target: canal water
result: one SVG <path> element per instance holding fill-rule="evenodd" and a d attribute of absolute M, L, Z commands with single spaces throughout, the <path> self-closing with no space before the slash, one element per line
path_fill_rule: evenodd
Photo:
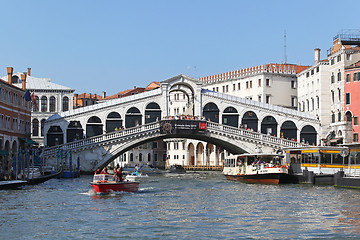
<path fill-rule="evenodd" d="M 329 186 L 295 185 L 283 185 L 279 186 L 247 184 L 227 180 L 218 172 L 186 173 L 188 174 L 151 176 L 148 182 L 141 184 L 139 193 L 124 193 L 105 196 L 94 196 L 91 192 L 89 183 L 92 176 L 83 176 L 77 179 L 53 179 L 37 186 L 27 186 L 21 190 L 0 190 L 0 239 L 237 239 L 241 238 L 254 239 L 311 239 L 315 238 L 338 239 L 358 239 L 360 235 L 360 190 L 340 189 Z"/>

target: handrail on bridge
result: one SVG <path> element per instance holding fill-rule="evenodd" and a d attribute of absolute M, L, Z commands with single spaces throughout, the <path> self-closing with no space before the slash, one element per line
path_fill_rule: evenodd
<path fill-rule="evenodd" d="M 219 134 L 236 135 L 234 137 L 241 136 L 264 142 L 268 142 L 279 145 L 279 146 L 294 147 L 306 146 L 307 145 L 302 143 L 265 134 L 231 126 L 217 123 L 205 120 L 170 119 L 170 120 L 165 119 L 159 121 L 138 126 L 130 128 L 103 134 L 103 135 L 87 138 L 64 144 L 51 147 L 45 148 L 42 155 L 50 155 L 55 154 L 58 149 L 69 150 L 76 149 L 82 147 L 91 145 L 91 144 L 104 142 L 130 136 L 132 135 L 139 134 L 158 129 L 159 133 L 163 122 L 189 121 L 193 121 L 206 122 L 206 131 Z"/>

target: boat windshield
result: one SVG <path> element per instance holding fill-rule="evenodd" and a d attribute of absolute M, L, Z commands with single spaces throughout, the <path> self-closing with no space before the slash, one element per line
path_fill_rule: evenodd
<path fill-rule="evenodd" d="M 105 174 L 96 174 L 98 175 L 94 175 L 93 180 L 94 181 L 114 181 L 114 179 L 113 175 Z"/>

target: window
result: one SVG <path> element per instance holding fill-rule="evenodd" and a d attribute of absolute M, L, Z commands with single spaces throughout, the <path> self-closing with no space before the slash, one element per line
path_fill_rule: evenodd
<path fill-rule="evenodd" d="M 39 121 L 37 119 L 33 119 L 32 124 L 32 135 L 35 136 L 39 136 Z"/>
<path fill-rule="evenodd" d="M 258 96 L 258 101 L 261 102 L 261 95 Z"/>
<path fill-rule="evenodd" d="M 242 89 L 240 87 L 240 83 L 238 83 L 238 90 Z"/>
<path fill-rule="evenodd" d="M 219 87 L 216 87 L 216 92 L 219 92 Z"/>
<path fill-rule="evenodd" d="M 44 136 L 44 131 L 45 119 L 42 119 L 41 122 L 41 136 Z"/>
<path fill-rule="evenodd" d="M 250 81 L 250 88 L 252 88 L 252 81 Z"/>
<path fill-rule="evenodd" d="M 338 112 L 338 122 L 341 122 L 341 112 Z"/>
<path fill-rule="evenodd" d="M 335 78 L 333 73 L 332 72 L 331 79 L 331 83 L 334 83 L 335 82 Z"/>
<path fill-rule="evenodd" d="M 55 112 L 55 97 L 53 96 L 51 96 L 49 102 L 49 111 L 51 112 Z"/>
<path fill-rule="evenodd" d="M 233 85 L 233 91 L 237 90 L 236 89 L 236 85 L 234 83 Z"/>
<path fill-rule="evenodd" d="M 311 75 L 314 75 L 314 69 L 311 70 Z"/>
<path fill-rule="evenodd" d="M 258 86 L 261 87 L 261 79 L 258 79 Z"/>
<path fill-rule="evenodd" d="M 319 72 L 319 67 L 317 67 L 316 70 L 316 72 Z"/>
<path fill-rule="evenodd" d="M 295 81 L 291 81 L 291 88 L 295 89 L 296 87 L 296 82 Z"/>
<path fill-rule="evenodd" d="M 154 142 L 153 143 L 153 149 L 157 149 L 158 147 L 158 142 L 156 141 Z"/>
<path fill-rule="evenodd" d="M 130 153 L 130 161 L 133 162 L 134 161 L 133 158 L 133 153 Z"/>
<path fill-rule="evenodd" d="M 346 74 L 346 82 L 350 82 L 351 81 L 350 78 L 350 74 Z"/>
<path fill-rule="evenodd" d="M 331 91 L 331 95 L 332 103 L 334 103 L 334 91 Z"/>
<path fill-rule="evenodd" d="M 350 103 L 350 93 L 346 93 L 346 105 L 349 105 Z"/>
<path fill-rule="evenodd" d="M 333 57 L 331 60 L 331 64 L 332 66 L 335 62 Z"/>
<path fill-rule="evenodd" d="M 333 123 L 335 123 L 335 116 L 334 112 L 331 116 L 332 122 Z"/>
<path fill-rule="evenodd" d="M 270 79 L 266 79 L 266 86 L 270 86 Z"/>
<path fill-rule="evenodd" d="M 341 72 L 339 71 L 337 75 L 337 80 L 340 81 L 341 81 Z"/>
<path fill-rule="evenodd" d="M 357 81 L 357 77 L 358 73 L 354 73 L 353 76 L 353 81 Z"/>
<path fill-rule="evenodd" d="M 294 97 L 291 97 L 291 101 L 292 107 L 295 107 L 297 105 L 296 102 L 296 97 L 292 96 Z"/>
<path fill-rule="evenodd" d="M 341 90 L 342 89 L 338 88 L 338 100 L 341 101 Z"/>
<path fill-rule="evenodd" d="M 270 95 L 266 95 L 266 103 L 269 104 L 270 104 Z"/>
<path fill-rule="evenodd" d="M 154 155 L 154 161 L 156 161 L 157 163 L 158 159 L 158 154 L 156 152 Z"/>
<path fill-rule="evenodd" d="M 47 98 L 48 97 L 45 96 L 41 97 L 41 112 L 47 112 Z"/>
<path fill-rule="evenodd" d="M 310 75 L 310 73 L 308 71 L 306 74 L 307 79 Z"/>
<path fill-rule="evenodd" d="M 228 85 L 226 85 L 226 92 L 230 91 L 229 90 Z"/>
<path fill-rule="evenodd" d="M 358 126 L 358 117 L 354 117 L 354 126 Z"/>
<path fill-rule="evenodd" d="M 223 91 L 224 93 L 225 91 L 225 86 L 222 87 Z"/>
<path fill-rule="evenodd" d="M 341 60 L 341 55 L 338 55 L 337 58 L 337 62 L 340 62 Z"/>
<path fill-rule="evenodd" d="M 142 161 L 142 153 L 139 153 L 139 161 Z"/>
<path fill-rule="evenodd" d="M 62 108 L 63 111 L 68 111 L 69 109 L 69 99 L 66 95 L 63 99 Z"/>
<path fill-rule="evenodd" d="M 353 142 L 358 142 L 358 133 L 354 133 L 353 136 Z"/>
<path fill-rule="evenodd" d="M 316 96 L 317 102 L 317 109 L 321 108 L 320 107 L 320 105 L 319 96 Z"/>
<path fill-rule="evenodd" d="M 311 97 L 312 105 L 312 109 L 314 112 L 315 106 L 314 99 L 312 98 Z"/>
<path fill-rule="evenodd" d="M 151 155 L 152 154 L 148 153 L 148 162 L 151 162 Z"/>
<path fill-rule="evenodd" d="M 249 83 L 250 82 L 246 81 L 246 88 L 249 88 Z"/>

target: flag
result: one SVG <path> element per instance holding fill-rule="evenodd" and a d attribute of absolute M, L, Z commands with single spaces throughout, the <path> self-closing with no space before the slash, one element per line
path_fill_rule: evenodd
<path fill-rule="evenodd" d="M 31 101 L 31 98 L 29 90 L 28 89 L 24 95 L 24 99 L 27 101 Z"/>
<path fill-rule="evenodd" d="M 31 94 L 31 99 L 36 110 L 38 110 L 38 108 L 36 100 L 34 93 Z"/>

